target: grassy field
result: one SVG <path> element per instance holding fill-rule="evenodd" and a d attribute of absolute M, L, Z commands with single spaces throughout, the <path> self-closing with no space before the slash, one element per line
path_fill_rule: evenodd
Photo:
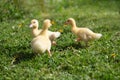
<path fill-rule="evenodd" d="M 28 15 L 25 14 L 23 18 L 17 19 L 9 19 L 5 21 L 0 22 L 0 80 L 120 80 L 120 5 L 119 7 L 120 1 L 114 0 L 72 0 L 55 0 L 55 2 L 51 2 L 51 3 L 48 1 L 43 9 L 44 9 L 43 13 L 38 6 L 37 8 L 38 5 L 31 5 L 27 6 L 26 10 L 30 10 Z M 34 54 L 32 51 L 30 43 L 32 39 L 31 33 L 31 29 L 29 27 L 30 21 L 34 18 L 38 19 L 40 24 L 39 26 L 41 27 L 44 19 L 48 18 L 54 21 L 54 25 L 49 29 L 53 31 L 58 31 L 62 32 L 61 37 L 56 40 L 57 41 L 57 45 L 52 47 L 51 51 L 53 55 L 49 58 L 47 53 L 44 54 L 40 56 L 34 56 Z M 73 40 L 77 37 L 71 32 L 70 26 L 64 26 L 64 22 L 70 17 L 71 17 L 75 19 L 79 27 L 87 27 L 94 31 L 95 32 L 102 33 L 102 38 L 98 40 L 90 42 L 89 47 L 85 47 L 80 45 L 80 43 L 77 43 Z"/>

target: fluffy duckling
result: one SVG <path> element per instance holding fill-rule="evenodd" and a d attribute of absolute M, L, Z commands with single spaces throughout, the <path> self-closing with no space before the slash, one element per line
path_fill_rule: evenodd
<path fill-rule="evenodd" d="M 40 30 L 42 29 L 38 30 L 39 23 L 38 20 L 34 19 L 30 21 L 32 22 L 31 23 L 29 27 L 32 28 L 32 33 L 33 37 L 35 37 L 39 35 L 42 30 Z"/>
<path fill-rule="evenodd" d="M 38 21 L 39 20 L 33 19 L 31 22 L 30 28 L 32 28 L 32 33 L 33 37 L 35 37 L 39 35 L 42 30 L 43 29 L 38 29 L 39 24 Z M 62 34 L 59 32 L 53 32 L 48 30 L 47 33 L 48 31 L 49 38 L 54 46 L 55 44 L 56 46 L 56 42 L 54 40 L 60 36 Z"/>
<path fill-rule="evenodd" d="M 86 43 L 86 47 L 88 42 L 88 41 L 98 39 L 103 35 L 99 33 L 94 33 L 94 32 L 87 28 L 78 28 L 76 25 L 76 23 L 74 19 L 73 18 L 69 18 L 65 23 L 66 24 L 68 24 L 72 26 L 71 30 L 76 36 L 77 34 L 77 38 L 78 37 L 76 41 L 80 41 L 80 40 L 85 42 Z"/>
<path fill-rule="evenodd" d="M 51 51 L 50 53 L 51 46 L 51 42 L 49 38 L 48 32 L 48 28 L 52 25 L 50 20 L 49 19 L 45 19 L 47 20 L 44 20 L 43 25 L 43 30 L 42 28 L 41 32 L 37 37 L 33 38 L 32 42 L 31 43 L 32 48 L 35 53 L 45 53 L 43 52 L 47 51 L 49 56 L 51 56 Z"/>

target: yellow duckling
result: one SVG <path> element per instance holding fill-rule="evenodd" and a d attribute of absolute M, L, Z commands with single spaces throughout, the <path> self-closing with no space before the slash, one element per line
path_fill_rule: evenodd
<path fill-rule="evenodd" d="M 38 20 L 34 19 L 30 21 L 32 22 L 31 23 L 29 27 L 32 28 L 32 33 L 33 37 L 35 37 L 39 35 L 42 30 L 43 29 L 38 30 L 39 23 Z"/>
<path fill-rule="evenodd" d="M 87 28 L 78 28 L 76 25 L 76 23 L 74 19 L 73 18 L 69 18 L 65 23 L 66 24 L 68 24 L 72 26 L 71 30 L 76 36 L 77 34 L 77 38 L 78 37 L 76 41 L 80 41 L 80 40 L 85 42 L 86 43 L 86 47 L 88 42 L 88 41 L 96 39 L 98 39 L 103 35 L 99 33 L 94 33 L 94 32 Z"/>
<path fill-rule="evenodd" d="M 52 25 L 50 20 L 49 19 L 45 19 L 47 20 L 44 20 L 43 25 L 43 30 L 42 28 L 41 32 L 37 37 L 33 38 L 32 42 L 31 43 L 32 48 L 35 53 L 45 53 L 43 52 L 47 51 L 49 56 L 51 56 L 51 51 L 50 53 L 51 46 L 51 42 L 49 38 L 48 32 L 48 28 Z"/>
<path fill-rule="evenodd" d="M 43 29 L 38 29 L 39 25 L 38 20 L 34 19 L 31 21 L 30 29 L 31 27 L 32 29 L 32 33 L 33 37 L 35 37 L 39 35 L 42 30 Z M 59 32 L 53 32 L 48 30 L 47 33 L 48 31 L 49 38 L 54 46 L 56 43 L 54 40 L 59 37 L 60 37 L 61 33 Z"/>

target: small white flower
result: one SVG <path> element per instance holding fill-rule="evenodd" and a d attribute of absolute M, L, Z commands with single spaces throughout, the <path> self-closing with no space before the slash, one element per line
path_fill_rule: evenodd
<path fill-rule="evenodd" d="M 108 59 L 108 55 L 104 55 L 106 56 L 104 57 Z"/>
<path fill-rule="evenodd" d="M 15 26 L 12 26 L 12 29 L 15 29 Z"/>

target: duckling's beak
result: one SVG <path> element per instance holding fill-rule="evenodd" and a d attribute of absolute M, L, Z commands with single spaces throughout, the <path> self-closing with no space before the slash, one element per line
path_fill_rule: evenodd
<path fill-rule="evenodd" d="M 29 27 L 32 28 L 33 26 L 31 23 Z"/>

